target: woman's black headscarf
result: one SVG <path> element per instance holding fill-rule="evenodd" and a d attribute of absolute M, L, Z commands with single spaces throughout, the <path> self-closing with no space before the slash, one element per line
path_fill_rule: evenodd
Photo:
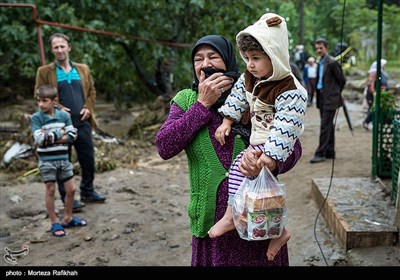
<path fill-rule="evenodd" d="M 230 41 L 224 37 L 220 35 L 208 35 L 199 39 L 195 44 L 192 50 L 191 56 L 194 75 L 194 80 L 192 86 L 193 90 L 197 91 L 199 82 L 195 72 L 194 61 L 194 57 L 197 50 L 200 45 L 208 45 L 215 49 L 221 56 L 226 66 L 226 70 L 225 75 L 233 78 L 234 80 L 233 84 L 237 81 L 240 76 L 240 73 L 238 69 L 236 58 L 233 47 Z M 212 107 L 217 109 L 223 105 L 226 99 L 230 92 L 229 90 L 224 92 L 218 100 Z"/>

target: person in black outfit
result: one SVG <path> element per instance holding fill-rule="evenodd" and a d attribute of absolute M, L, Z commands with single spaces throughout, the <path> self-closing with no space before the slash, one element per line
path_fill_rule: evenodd
<path fill-rule="evenodd" d="M 328 52 L 328 43 L 326 39 L 320 38 L 314 42 L 315 49 L 320 58 L 317 71 L 317 107 L 320 111 L 321 122 L 320 127 L 319 145 L 310 163 L 317 163 L 325 161 L 327 159 L 335 159 L 335 131 L 334 122 L 335 111 L 343 105 L 343 100 L 341 93 L 346 82 L 341 66 Z"/>

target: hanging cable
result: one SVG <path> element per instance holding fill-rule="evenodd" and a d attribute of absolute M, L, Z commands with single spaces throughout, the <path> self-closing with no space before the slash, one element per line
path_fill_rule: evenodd
<path fill-rule="evenodd" d="M 331 189 L 333 178 L 335 159 L 336 156 L 334 152 L 334 155 L 332 161 L 330 180 L 327 192 L 324 199 L 322 204 L 317 213 L 314 224 L 314 237 L 320 250 L 322 256 L 327 267 L 329 265 L 327 261 L 317 237 L 316 229 L 319 216 L 328 198 Z M 341 28 L 340 41 L 340 45 L 343 41 L 344 17 L 345 12 L 346 0 L 344 0 L 343 4 Z M 333 128 L 335 131 L 336 127 L 337 118 L 339 110 L 340 107 L 336 110 L 333 124 Z M 341 56 L 340 59 L 340 64 L 342 65 L 343 60 L 343 56 Z M 335 140 L 334 143 L 334 147 L 336 143 L 336 141 Z M 339 101 L 340 103 L 340 98 Z"/>

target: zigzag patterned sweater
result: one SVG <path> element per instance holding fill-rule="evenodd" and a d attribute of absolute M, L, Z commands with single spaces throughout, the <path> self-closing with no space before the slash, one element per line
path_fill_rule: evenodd
<path fill-rule="evenodd" d="M 288 76 L 282 80 L 276 81 L 258 81 L 247 71 L 236 83 L 225 103 L 219 110 L 220 113 L 237 121 L 239 121 L 246 107 L 249 106 L 251 122 L 251 131 L 250 144 L 255 145 L 264 144 L 264 150 L 267 155 L 276 160 L 281 161 L 285 161 L 293 150 L 294 143 L 304 130 L 303 122 L 307 103 L 307 96 L 306 92 L 299 88 L 292 76 Z"/>

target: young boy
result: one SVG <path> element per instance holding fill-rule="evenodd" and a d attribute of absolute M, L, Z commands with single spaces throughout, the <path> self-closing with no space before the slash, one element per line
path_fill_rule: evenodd
<path fill-rule="evenodd" d="M 230 133 L 232 123 L 241 121 L 242 113 L 247 105 L 250 109 L 251 129 L 250 144 L 253 149 L 263 151 L 257 162 L 259 168 L 266 166 L 271 170 L 275 169 L 276 161 L 285 161 L 293 150 L 294 143 L 304 130 L 303 122 L 307 103 L 307 92 L 301 84 L 294 76 L 291 71 L 288 47 L 288 38 L 285 20 L 276 14 L 268 13 L 261 17 L 259 21 L 238 33 L 236 38 L 239 50 L 247 69 L 235 85 L 229 97 L 219 111 L 224 117 L 223 123 L 217 130 L 215 136 L 222 146 L 225 142 L 224 137 Z M 215 238 L 235 228 L 233 221 L 232 206 L 233 197 L 245 176 L 240 173 L 238 166 L 244 151 L 233 161 L 229 175 L 229 198 L 227 210 L 223 218 L 210 229 L 209 236 Z M 273 260 L 278 251 L 290 238 L 289 232 L 285 229 L 280 237 L 276 239 L 271 239 L 267 253 L 268 260 Z M 244 88 L 246 98 L 240 98 L 240 88 Z"/>
<path fill-rule="evenodd" d="M 40 110 L 32 115 L 31 122 L 33 136 L 37 147 L 37 151 L 39 158 L 39 168 L 46 188 L 45 195 L 45 202 L 51 225 L 51 231 L 54 237 L 61 237 L 66 235 L 64 228 L 73 227 L 86 226 L 88 221 L 72 216 L 72 205 L 76 188 L 73 177 L 73 167 L 68 155 L 68 144 L 74 141 L 77 137 L 76 129 L 74 128 L 69 114 L 59 109 L 56 105 L 58 101 L 58 96 L 57 89 L 51 85 L 43 85 L 38 88 L 36 99 Z M 58 177 L 62 180 L 66 189 L 66 194 L 63 223 L 58 222 L 56 213 L 54 200 L 55 196 L 55 183 Z"/>

